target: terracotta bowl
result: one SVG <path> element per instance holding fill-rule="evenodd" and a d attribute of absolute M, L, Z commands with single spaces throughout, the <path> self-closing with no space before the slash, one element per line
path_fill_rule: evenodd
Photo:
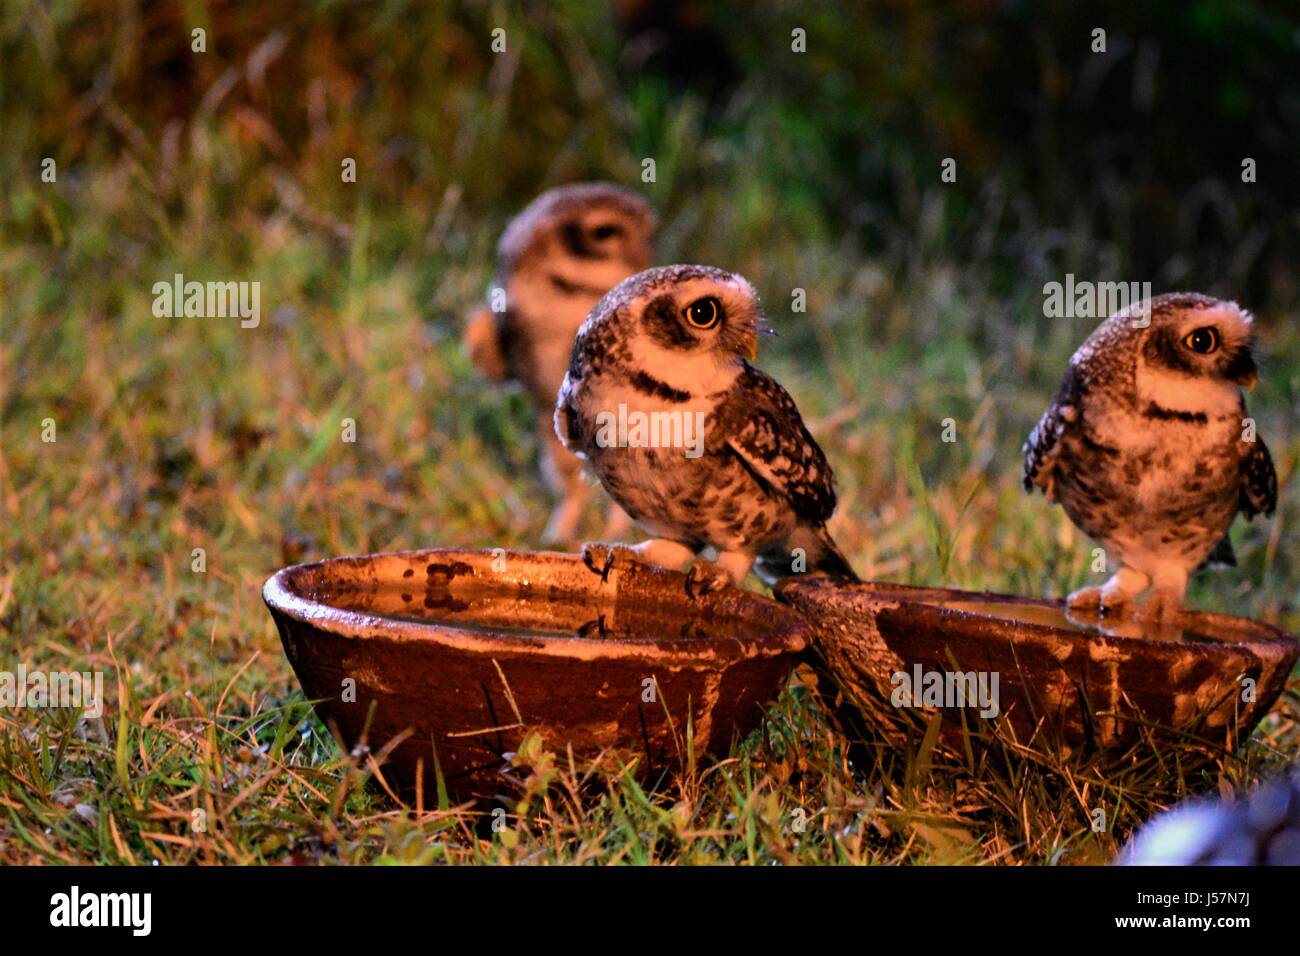
<path fill-rule="evenodd" d="M 1300 651 L 1295 637 L 1270 625 L 1217 614 L 1186 611 L 1171 627 L 1144 630 L 1134 621 L 1082 620 L 1066 613 L 1061 602 L 991 594 L 874 583 L 844 585 L 808 578 L 785 581 L 777 589 L 777 598 L 799 610 L 810 623 L 814 649 L 822 667 L 860 718 L 894 738 L 916 731 L 938 710 L 944 714 L 943 729 L 949 740 L 962 737 L 962 720 L 971 728 L 988 719 L 1000 730 L 1008 726 L 1021 742 L 1050 738 L 1067 745 L 1105 748 L 1133 741 L 1143 731 L 1230 745 L 1254 728 L 1278 697 Z M 998 707 L 986 707 L 991 689 L 996 674 Z M 948 675 L 967 674 L 975 680 L 949 680 Z"/>
<path fill-rule="evenodd" d="M 382 773 L 407 789 L 422 775 L 426 794 L 434 794 L 438 768 L 453 799 L 509 797 L 515 785 L 508 758 L 529 732 L 538 732 L 549 750 L 583 759 L 611 749 L 640 756 L 638 770 L 651 773 L 677 763 L 684 754 L 690 720 L 696 756 L 725 753 L 733 738 L 755 728 L 764 704 L 775 697 L 807 642 L 807 627 L 797 613 L 763 597 L 733 588 L 694 598 L 687 595 L 683 574 L 628 562 L 616 564 L 604 582 L 575 555 L 554 553 L 430 550 L 330 560 L 286 568 L 267 581 L 263 593 L 299 682 L 322 718 L 348 749 L 364 739 L 371 752 L 406 734 L 388 756 Z"/>

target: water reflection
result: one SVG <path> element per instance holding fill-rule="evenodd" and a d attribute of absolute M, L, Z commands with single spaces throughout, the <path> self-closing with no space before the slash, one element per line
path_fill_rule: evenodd
<path fill-rule="evenodd" d="M 1015 621 L 1108 636 L 1171 642 L 1222 642 L 1224 638 L 1187 629 L 1171 623 L 1144 621 L 1131 613 L 1122 615 L 1100 613 L 1096 611 L 1080 611 L 1068 610 L 1056 605 L 1028 604 L 997 601 L 939 601 L 936 605 L 952 610 Z"/>

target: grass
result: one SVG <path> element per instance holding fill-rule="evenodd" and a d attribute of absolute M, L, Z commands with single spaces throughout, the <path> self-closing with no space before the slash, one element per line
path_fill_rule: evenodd
<path fill-rule="evenodd" d="M 263 580 L 282 564 L 324 556 L 427 546 L 532 546 L 549 507 L 535 470 L 531 417 L 520 396 L 485 387 L 459 352 L 460 319 L 486 288 L 491 247 L 519 193 L 480 208 L 458 198 L 474 156 L 429 174 L 446 185 L 441 205 L 412 208 L 374 190 L 267 160 L 249 136 L 249 116 L 217 113 L 196 120 L 180 148 L 136 130 L 116 154 L 65 167 L 53 185 L 8 164 L 0 258 L 0 651 L 31 669 L 104 671 L 110 699 L 103 718 L 76 720 L 60 710 L 0 711 L 0 863 L 936 863 L 1063 864 L 1107 861 L 1140 821 L 1187 793 L 1240 790 L 1300 750 L 1300 685 L 1295 682 L 1242 750 L 1207 762 L 1189 749 L 1147 747 L 1090 761 L 989 740 L 953 753 L 923 737 L 902 748 L 871 739 L 855 776 L 813 676 L 803 669 L 753 733 L 723 761 L 642 786 L 621 766 L 572 767 L 566 755 L 523 748 L 530 793 L 499 831 L 471 808 L 405 806 L 374 785 L 371 763 L 340 751 L 303 700 L 259 595 Z M 634 184 L 635 155 L 604 170 L 640 187 L 664 214 L 661 261 L 709 261 L 742 271 L 758 285 L 780 337 L 759 358 L 794 394 L 837 471 L 842 504 L 831 528 L 863 577 L 1055 596 L 1090 580 L 1091 548 L 1060 511 L 1020 493 L 1018 449 L 1090 323 L 1042 318 L 1043 282 L 1105 272 L 1118 254 L 1080 228 L 1066 233 L 1014 219 L 995 180 L 972 208 L 955 206 L 937 179 L 908 181 L 909 219 L 880 227 L 889 240 L 871 255 L 842 240 L 838 224 L 771 188 L 781 175 L 752 158 L 781 119 L 739 96 L 726 137 L 706 132 L 698 103 L 658 103 L 661 129 L 632 131 L 659 149 L 659 183 Z M 1191 602 L 1300 629 L 1295 415 L 1300 399 L 1300 305 L 1259 302 L 1265 381 L 1250 403 L 1279 468 L 1283 502 L 1274 520 L 1236 529 L 1240 570 L 1196 582 Z M 262 282 L 263 319 L 255 330 L 221 319 L 154 319 L 150 286 L 173 275 Z M 807 290 L 808 312 L 790 312 L 791 289 Z M 129 114 L 96 120 L 130 132 Z M 342 442 L 344 418 L 355 421 L 356 443 Z M 453 108 L 470 115 L 484 103 L 468 97 Z M 958 440 L 940 440 L 950 417 Z M 58 441 L 40 439 L 52 418 Z"/>

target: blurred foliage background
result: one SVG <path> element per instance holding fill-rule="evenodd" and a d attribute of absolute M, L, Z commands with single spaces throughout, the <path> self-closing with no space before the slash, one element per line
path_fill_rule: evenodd
<path fill-rule="evenodd" d="M 1132 3 L 914 2 L 729 4 L 704 0 L 534 3 L 243 3 L 17 2 L 4 5 L 1 107 L 10 228 L 44 229 L 28 189 L 37 157 L 52 156 L 80 182 L 89 171 L 124 163 L 147 183 L 163 222 L 204 199 L 205 222 L 251 223 L 294 204 L 286 190 L 312 197 L 313 212 L 351 222 L 361 208 L 384 220 L 375 240 L 387 255 L 465 256 L 467 218 L 503 217 L 545 185 L 595 176 L 637 182 L 641 157 L 657 157 L 660 180 L 647 190 L 673 216 L 688 216 L 703 189 L 725 188 L 746 225 L 772 238 L 832 238 L 873 254 L 899 243 L 939 242 L 952 256 L 992 256 L 1002 291 L 1022 269 L 1087 268 L 1148 278 L 1161 287 L 1224 288 L 1255 302 L 1294 296 L 1300 129 L 1300 36 L 1295 5 L 1254 0 Z M 1099 241 L 1098 263 L 1071 263 L 1066 237 L 1081 232 Z M 240 149 L 198 181 L 186 173 L 227 138 Z M 340 188 L 338 158 L 355 156 L 362 171 L 356 189 Z M 957 184 L 938 189 L 939 163 L 946 156 L 958 161 Z M 147 225 L 121 221 L 125 239 L 157 240 Z M 499 26 L 507 31 L 507 52 L 491 53 L 488 34 Z M 791 52 L 790 31 L 807 31 L 807 54 Z M 191 52 L 191 30 L 207 31 L 207 53 Z M 1257 161 L 1258 182 L 1240 182 L 1245 157 Z M 720 246 L 724 237 L 693 234 L 691 248 Z M 1106 53 L 1093 53 L 1095 28 L 1105 29 Z"/>
<path fill-rule="evenodd" d="M 4 5 L 2 100 L 11 225 L 43 228 L 24 198 L 36 157 L 52 156 L 74 173 L 127 163 L 150 184 L 160 214 L 173 216 L 204 195 L 210 218 L 226 223 L 282 210 L 288 177 L 325 213 L 350 222 L 361 208 L 384 218 L 375 238 L 389 254 L 465 255 L 465 234 L 455 215 L 503 217 L 545 185 L 595 176 L 637 181 L 641 156 L 658 157 L 659 181 L 647 191 L 671 214 L 686 215 L 702 190 L 722 186 L 742 213 L 763 209 L 777 235 L 832 237 L 870 253 L 935 236 L 954 256 L 991 255 L 1007 270 L 1070 266 L 1063 235 L 1082 231 L 1104 244 L 1099 268 L 1147 278 L 1164 287 L 1219 285 L 1252 300 L 1294 296 L 1300 128 L 1300 28 L 1294 4 L 1253 0 L 1159 0 L 1149 3 L 912 2 L 731 4 L 706 0 L 532 3 L 355 2 L 251 3 L 19 2 Z M 227 136 L 240 149 L 201 182 L 184 174 Z M 358 189 L 340 189 L 336 160 L 346 154 L 360 162 Z M 953 188 L 936 190 L 940 160 L 956 157 L 960 174 Z M 488 34 L 498 26 L 507 30 L 507 52 L 491 53 Z M 1258 183 L 1240 182 L 1245 157 L 1258 161 Z M 791 52 L 790 32 L 807 31 L 807 54 Z M 207 31 L 207 53 L 191 52 L 191 30 Z M 1050 239 L 1032 249 L 1013 240 L 1027 231 Z M 936 223 L 926 221 L 927 199 L 943 203 Z M 1105 53 L 1093 53 L 1095 28 L 1105 29 Z M 128 238 L 157 238 L 138 226 Z"/>
<path fill-rule="evenodd" d="M 8 0 L 0 9 L 0 648 L 26 661 L 129 669 L 127 714 L 172 712 L 180 689 L 236 715 L 254 750 L 261 710 L 298 693 L 257 593 L 264 576 L 291 560 L 398 547 L 532 545 L 548 508 L 533 466 L 531 416 L 520 396 L 485 387 L 459 353 L 461 319 L 485 294 L 495 241 L 508 218 L 543 188 L 585 178 L 615 179 L 641 191 L 663 214 L 658 261 L 705 261 L 745 273 L 758 287 L 780 336 L 759 358 L 794 393 L 837 471 L 842 499 L 833 530 L 865 577 L 1057 595 L 1090 579 L 1091 546 L 1057 510 L 1018 491 L 1019 448 L 1093 321 L 1043 317 L 1043 285 L 1066 276 L 1207 292 L 1241 301 L 1259 318 L 1264 378 L 1250 405 L 1278 465 L 1284 503 L 1274 520 L 1236 528 L 1239 571 L 1197 581 L 1192 602 L 1300 626 L 1296 481 L 1300 381 L 1300 10 L 1279 0 L 774 2 L 567 0 L 556 2 Z M 151 286 L 178 271 L 188 279 L 262 282 L 262 326 L 242 331 L 235 320 L 153 318 Z M 1006 826 L 1026 832 L 1010 844 L 996 825 L 977 833 L 986 858 L 1054 859 L 1065 831 L 1092 840 L 1086 808 L 1031 821 L 1011 795 Z M 128 859 L 106 830 L 64 820 L 57 802 L 28 835 L 44 858 Z M 1294 693 L 1266 734 L 1294 754 Z M 207 548 L 209 573 L 190 574 L 190 553 Z M 356 419 L 357 444 L 339 442 L 341 418 Z M 39 441 L 45 418 L 57 420 L 58 445 Z M 791 312 L 792 289 L 806 289 L 808 312 Z M 958 443 L 938 440 L 946 418 L 958 423 Z M 956 159 L 956 183 L 940 181 L 943 159 Z M 180 820 L 190 804 L 163 782 Z M 44 158 L 57 161 L 57 182 L 41 181 Z M 340 179 L 346 157 L 357 161 L 357 182 Z M 656 181 L 641 181 L 643 159 L 656 159 Z M 124 793 L 152 778 L 136 765 Z M 806 31 L 806 53 L 792 51 L 792 30 Z M 216 747 L 212 781 L 232 758 Z M 506 51 L 491 52 L 494 29 L 505 29 Z M 1244 159 L 1255 160 L 1256 182 L 1242 182 Z"/>

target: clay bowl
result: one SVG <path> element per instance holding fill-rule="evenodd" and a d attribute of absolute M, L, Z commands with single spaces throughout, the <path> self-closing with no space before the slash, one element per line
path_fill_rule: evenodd
<path fill-rule="evenodd" d="M 952 742 L 963 737 L 962 727 L 1009 730 L 1020 743 L 1053 739 L 1071 749 L 1111 747 L 1132 742 L 1143 733 L 1231 746 L 1255 727 L 1278 697 L 1300 651 L 1296 638 L 1270 625 L 1213 613 L 1185 612 L 1171 627 L 1144 629 L 1135 621 L 1084 620 L 1065 613 L 1062 602 L 990 594 L 876 583 L 841 585 L 810 578 L 789 580 L 776 588 L 777 599 L 796 608 L 809 620 L 816 658 L 859 718 L 896 740 L 924 727 L 935 712 L 943 712 L 943 735 Z M 978 683 L 951 681 L 953 692 L 940 697 L 935 673 L 946 674 L 970 673 Z M 986 692 L 997 675 L 997 715 L 979 696 L 981 674 Z M 917 690 L 908 707 L 906 691 Z"/>
<path fill-rule="evenodd" d="M 408 790 L 421 775 L 425 793 L 433 795 L 439 770 L 453 800 L 508 798 L 518 784 L 508 760 L 531 731 L 566 761 L 568 747 L 579 760 L 613 750 L 640 757 L 638 771 L 653 774 L 683 759 L 690 721 L 696 756 L 725 753 L 733 738 L 755 728 L 764 704 L 775 697 L 807 642 L 807 627 L 797 613 L 763 597 L 733 588 L 691 598 L 682 574 L 620 560 L 604 582 L 575 555 L 554 553 L 429 550 L 336 559 L 282 569 L 266 583 L 263 594 L 296 675 L 323 720 L 349 750 L 363 740 L 373 754 L 405 734 L 381 768 L 385 778 Z M 343 693 L 348 678 L 355 681 L 355 696 Z"/>

